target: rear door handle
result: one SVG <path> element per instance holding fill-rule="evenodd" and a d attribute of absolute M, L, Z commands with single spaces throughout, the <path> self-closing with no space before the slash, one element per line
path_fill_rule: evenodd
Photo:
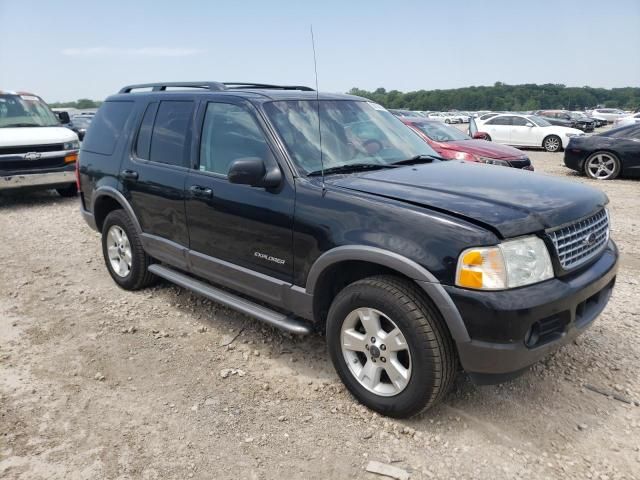
<path fill-rule="evenodd" d="M 193 197 L 202 198 L 212 198 L 213 196 L 213 191 L 211 188 L 205 187 L 198 185 L 192 185 L 189 189 Z"/>
<path fill-rule="evenodd" d="M 121 172 L 121 175 L 124 179 L 136 181 L 139 177 L 138 172 L 131 170 L 126 169 Z"/>

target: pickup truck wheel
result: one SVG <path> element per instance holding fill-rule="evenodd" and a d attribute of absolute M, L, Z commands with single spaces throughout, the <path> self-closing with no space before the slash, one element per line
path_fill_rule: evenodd
<path fill-rule="evenodd" d="M 77 187 L 75 183 L 68 186 L 69 187 L 57 188 L 56 190 L 59 195 L 66 198 L 76 197 L 77 195 Z"/>
<path fill-rule="evenodd" d="M 108 214 L 103 224 L 102 233 L 102 245 L 104 260 L 110 275 L 119 286 L 127 290 L 137 290 L 145 287 L 153 283 L 156 277 L 148 271 L 148 266 L 152 263 L 152 259 L 144 252 L 140 238 L 128 215 L 122 210 L 115 210 Z"/>
<path fill-rule="evenodd" d="M 330 308 L 327 323 L 327 340 L 330 355 L 336 371 L 347 388 L 359 401 L 371 409 L 388 416 L 402 418 L 417 414 L 439 402 L 450 389 L 456 372 L 457 359 L 453 342 L 440 315 L 415 284 L 393 276 L 376 276 L 354 282 L 338 293 Z"/>
<path fill-rule="evenodd" d="M 548 135 L 543 141 L 543 148 L 548 152 L 556 152 L 562 149 L 562 143 L 560 138 L 555 135 Z"/>

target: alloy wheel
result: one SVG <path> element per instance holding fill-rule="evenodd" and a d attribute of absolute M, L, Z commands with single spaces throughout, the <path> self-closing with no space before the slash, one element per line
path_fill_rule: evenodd
<path fill-rule="evenodd" d="M 612 178 L 615 174 L 617 169 L 617 159 L 611 155 L 603 152 L 595 155 L 590 158 L 587 163 L 586 169 L 589 175 L 590 176 L 595 179 L 604 180 Z"/>
<path fill-rule="evenodd" d="M 340 338 L 342 353 L 352 375 L 363 387 L 371 392 L 381 396 L 393 396 L 398 394 L 406 388 L 411 377 L 412 370 L 410 349 L 405 337 L 397 325 L 383 313 L 375 309 L 369 308 L 358 308 L 347 315 L 342 325 Z"/>
<path fill-rule="evenodd" d="M 554 152 L 560 149 L 560 140 L 556 137 L 550 137 L 545 140 L 545 149 L 550 152 Z"/>
<path fill-rule="evenodd" d="M 114 273 L 120 277 L 125 277 L 130 274 L 132 263 L 132 251 L 130 242 L 124 229 L 117 225 L 112 225 L 108 231 L 107 236 L 107 248 L 110 265 Z"/>

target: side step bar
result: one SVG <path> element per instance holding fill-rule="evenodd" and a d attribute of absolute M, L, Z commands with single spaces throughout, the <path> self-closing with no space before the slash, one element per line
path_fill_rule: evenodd
<path fill-rule="evenodd" d="M 299 335 L 303 335 L 311 333 L 311 328 L 302 321 L 278 312 L 235 295 L 212 286 L 161 264 L 152 264 L 147 268 L 150 272 L 175 284 L 192 291 L 209 299 L 234 309 L 264 322 L 275 327 L 290 333 Z"/>

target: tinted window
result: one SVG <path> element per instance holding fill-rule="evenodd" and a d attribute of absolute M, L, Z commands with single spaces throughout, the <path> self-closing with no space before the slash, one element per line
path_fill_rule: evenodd
<path fill-rule="evenodd" d="M 84 139 L 82 149 L 88 151 L 99 154 L 108 155 L 113 154 L 116 145 L 122 133 L 124 126 L 132 111 L 133 106 L 133 102 L 110 101 L 103 104 L 96 114 L 92 122 L 92 126 L 88 131 Z"/>
<path fill-rule="evenodd" d="M 512 121 L 512 125 L 517 126 L 526 126 L 527 123 L 529 123 L 525 118 L 521 117 L 517 117 L 513 116 L 515 117 L 511 117 Z"/>
<path fill-rule="evenodd" d="M 640 126 L 632 125 L 634 126 L 626 126 L 614 129 L 607 132 L 607 136 L 618 138 L 640 139 Z"/>
<path fill-rule="evenodd" d="M 236 159 L 250 157 L 259 157 L 265 159 L 270 154 L 269 149 L 263 134 L 253 116 L 244 108 L 236 105 L 221 103 L 208 103 L 203 126 L 200 154 L 200 170 L 226 175 L 232 162 Z"/>
<path fill-rule="evenodd" d="M 149 159 L 156 162 L 177 165 L 185 165 L 185 147 L 188 143 L 190 136 L 190 127 L 192 118 L 193 106 L 193 101 L 164 101 L 160 103 L 157 113 L 152 134 Z"/>
<path fill-rule="evenodd" d="M 140 128 L 136 144 L 136 155 L 140 158 L 145 159 L 149 159 L 151 141 L 152 129 L 158 106 L 158 102 L 151 102 L 148 106 L 145 112 Z"/>
<path fill-rule="evenodd" d="M 493 118 L 486 122 L 487 125 L 511 125 L 511 117 L 510 117 L 500 116 L 502 117 L 497 117 Z"/>

